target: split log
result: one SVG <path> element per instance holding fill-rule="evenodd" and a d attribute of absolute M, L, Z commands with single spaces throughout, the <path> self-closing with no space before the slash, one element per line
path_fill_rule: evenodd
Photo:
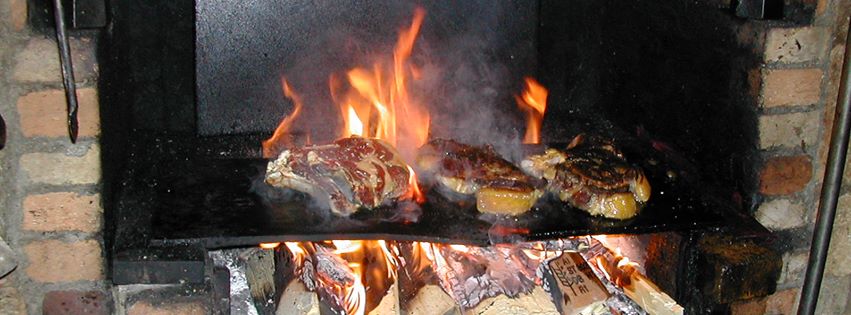
<path fill-rule="evenodd" d="M 600 280 L 594 273 L 590 266 L 579 253 L 571 252 L 567 252 L 543 265 L 543 275 L 542 279 L 544 286 L 551 295 L 554 302 L 561 314 L 570 315 L 577 315 L 598 314 L 600 309 L 604 309 L 606 301 L 610 296 L 606 288 Z"/>
<path fill-rule="evenodd" d="M 645 310 L 649 315 L 683 315 L 684 309 L 676 301 L 663 291 L 649 279 L 638 271 L 633 265 L 627 264 L 618 267 L 619 260 L 623 257 L 613 257 L 609 255 L 601 255 L 596 258 L 606 273 L 612 277 L 617 285 L 624 293 L 628 297 Z"/>
<path fill-rule="evenodd" d="M 393 283 L 379 303 L 377 307 L 372 310 L 367 314 L 371 315 L 401 315 L 400 301 L 399 288 L 398 280 L 394 283 Z"/>
<path fill-rule="evenodd" d="M 472 309 L 466 310 L 462 313 L 470 315 L 490 315 L 513 314 L 557 315 L 560 315 L 549 294 L 540 287 L 536 287 L 529 293 L 520 295 L 515 298 L 511 298 L 505 295 L 500 295 L 485 299 Z"/>
<path fill-rule="evenodd" d="M 623 291 L 627 296 L 638 304 L 650 315 L 683 315 L 684 309 L 677 302 L 668 295 L 659 289 L 654 283 L 644 276 L 637 272 L 630 275 L 630 284 L 623 286 Z"/>
<path fill-rule="evenodd" d="M 406 305 L 405 314 L 412 315 L 450 314 L 460 312 L 460 308 L 456 304 L 454 300 L 439 286 L 434 284 L 428 284 L 418 289 L 417 293 Z"/>
<path fill-rule="evenodd" d="M 249 287 L 251 296 L 258 313 L 262 315 L 269 314 L 273 314 L 277 308 L 276 306 L 275 265 L 275 252 L 272 250 L 266 250 L 258 248 L 250 248 L 240 254 L 240 259 L 244 262 L 246 270 L 245 274 Z"/>
<path fill-rule="evenodd" d="M 293 278 L 286 287 L 278 303 L 278 307 L 274 315 L 319 315 L 320 313 L 319 299 L 317 294 L 308 290 L 304 284 L 297 278 Z"/>

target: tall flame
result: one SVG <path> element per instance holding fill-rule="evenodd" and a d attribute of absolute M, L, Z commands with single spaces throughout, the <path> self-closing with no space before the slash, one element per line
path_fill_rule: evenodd
<path fill-rule="evenodd" d="M 341 109 L 344 124 L 340 133 L 344 136 L 355 135 L 382 139 L 396 147 L 406 158 L 410 158 L 415 149 L 426 143 L 429 131 L 430 116 L 426 108 L 417 102 L 409 93 L 409 84 L 417 75 L 417 69 L 408 61 L 426 12 L 421 8 L 416 8 L 410 27 L 400 32 L 393 54 L 393 64 L 377 62 L 370 68 L 357 67 L 348 71 L 345 76 L 350 88 L 345 94 L 334 90 L 344 88 L 333 75 L 329 81 L 332 95 L 344 95 L 335 99 Z"/>
<path fill-rule="evenodd" d="M 302 111 L 303 105 L 301 97 L 292 90 L 285 78 L 281 78 L 281 83 L 284 95 L 292 101 L 294 105 L 294 108 L 291 114 L 282 119 L 272 135 L 272 137 L 262 142 L 263 152 L 263 156 L 267 158 L 272 158 L 280 151 L 280 147 L 288 144 L 284 137 L 289 133 L 292 124 Z"/>
<path fill-rule="evenodd" d="M 527 124 L 526 131 L 523 143 L 536 144 L 540 143 L 540 131 L 546 107 L 548 92 L 543 86 L 534 79 L 530 77 L 524 78 L 525 84 L 525 89 L 521 96 L 514 96 L 519 108 L 527 112 Z"/>

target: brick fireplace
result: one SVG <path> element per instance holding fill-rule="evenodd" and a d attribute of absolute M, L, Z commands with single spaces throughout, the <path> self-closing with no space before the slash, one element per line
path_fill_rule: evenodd
<path fill-rule="evenodd" d="M 100 30 L 73 31 L 71 44 L 80 102 L 80 139 L 71 145 L 66 134 L 64 97 L 55 38 L 38 20 L 44 17 L 25 0 L 1 0 L 0 8 L 0 68 L 5 69 L 0 78 L 0 114 L 6 123 L 7 141 L 0 154 L 0 237 L 12 248 L 17 268 L 8 275 L 0 276 L 0 314 L 199 314 L 216 313 L 221 297 L 202 285 L 111 285 L 104 237 L 103 183 L 101 174 L 99 72 L 98 62 Z M 745 45 L 755 47 L 764 58 L 749 78 L 753 101 L 759 114 L 759 147 L 758 194 L 742 198 L 753 199 L 753 216 L 781 239 L 776 250 L 782 254 L 782 270 L 775 294 L 731 303 L 730 309 L 733 314 L 791 314 L 795 312 L 805 268 L 832 123 L 850 7 L 848 1 L 823 0 L 799 4 L 805 13 L 793 12 L 787 20 L 749 20 L 741 29 L 738 40 Z M 843 187 L 817 314 L 851 314 L 851 188 Z M 846 166 L 845 183 L 851 185 L 851 167 Z"/>

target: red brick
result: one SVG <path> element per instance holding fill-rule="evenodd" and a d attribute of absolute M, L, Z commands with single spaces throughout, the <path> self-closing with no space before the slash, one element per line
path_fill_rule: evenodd
<path fill-rule="evenodd" d="M 786 156 L 770 158 L 765 164 L 760 175 L 760 192 L 765 195 L 785 195 L 794 193 L 802 190 L 809 182 L 812 177 L 813 169 L 811 158 L 802 154 L 801 156 Z"/>
<path fill-rule="evenodd" d="M 100 195 L 83 195 L 67 192 L 52 193 L 27 196 L 23 203 L 24 216 L 23 229 L 37 231 L 72 231 L 95 232 L 100 229 L 102 210 L 100 203 Z"/>
<path fill-rule="evenodd" d="M 821 81 L 824 73 L 819 69 L 777 69 L 773 70 L 768 70 L 763 73 L 763 106 L 768 107 L 803 105 L 810 105 L 818 102 L 821 94 Z"/>
<path fill-rule="evenodd" d="M 44 315 L 53 315 L 100 314 L 106 315 L 110 313 L 110 309 L 109 300 L 104 292 L 96 291 L 52 291 L 45 294 L 43 301 L 42 307 Z"/>
<path fill-rule="evenodd" d="M 64 152 L 50 153 L 29 153 L 25 154 L 20 157 L 20 167 L 31 182 L 55 185 L 82 184 L 94 184 L 98 182 L 101 176 L 100 157 L 100 150 L 97 144 L 90 144 L 88 149 L 82 156 L 78 156 L 80 152 L 73 150 Z M 73 149 L 85 149 L 85 144 L 79 144 Z"/>
<path fill-rule="evenodd" d="M 827 28 L 823 27 L 800 27 L 796 28 L 774 28 L 769 31 L 766 39 L 765 50 L 765 58 L 766 62 L 782 63 L 797 63 L 818 60 L 821 56 L 827 44 Z"/>
<path fill-rule="evenodd" d="M 24 251 L 29 263 L 25 270 L 28 276 L 32 279 L 39 282 L 65 282 L 85 280 L 95 281 L 103 279 L 103 260 L 101 247 L 95 240 L 89 240 L 68 242 L 56 240 L 44 240 L 42 241 L 34 241 L 24 246 Z"/>
<path fill-rule="evenodd" d="M 130 315 L 203 315 L 207 313 L 206 309 L 203 303 L 199 302 L 180 302 L 164 303 L 155 305 L 146 301 L 140 301 L 132 305 L 128 310 L 127 314 Z"/>
<path fill-rule="evenodd" d="M 23 30 L 26 25 L 28 16 L 27 11 L 27 0 L 9 0 L 9 11 L 10 21 L 12 26 L 14 30 L 19 31 Z"/>
<path fill-rule="evenodd" d="M 33 92 L 18 98 L 17 107 L 21 122 L 21 130 L 25 137 L 67 137 L 67 124 L 66 99 L 64 90 L 55 89 L 45 91 Z M 92 137 L 98 135 L 100 128 L 98 103 L 96 90 L 92 88 L 82 88 L 77 90 L 79 108 L 78 115 L 80 137 Z"/>
<path fill-rule="evenodd" d="M 794 288 L 781 291 L 771 295 L 766 298 L 766 305 L 765 314 L 778 314 L 789 315 L 797 313 L 797 304 L 799 297 L 799 288 Z"/>
<path fill-rule="evenodd" d="M 23 315 L 27 314 L 27 308 L 23 298 L 18 288 L 19 287 L 11 276 L 8 276 L 4 278 L 0 278 L 0 314 L 19 315 Z"/>
<path fill-rule="evenodd" d="M 11 72 L 14 80 L 18 82 L 33 83 L 58 83 L 62 82 L 58 50 L 55 38 L 50 36 L 44 37 L 32 36 L 26 46 L 15 55 L 14 67 Z M 98 71 L 98 66 L 95 55 L 96 40 L 87 37 L 70 39 L 71 54 L 76 82 L 87 82 L 95 79 Z"/>

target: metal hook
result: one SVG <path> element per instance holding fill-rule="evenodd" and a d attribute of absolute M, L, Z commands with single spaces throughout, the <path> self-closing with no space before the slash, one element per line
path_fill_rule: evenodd
<path fill-rule="evenodd" d="M 62 0 L 54 0 L 54 14 L 56 26 L 57 41 L 59 47 L 62 70 L 63 81 L 65 89 L 67 102 L 67 120 L 69 136 L 72 143 L 76 142 L 78 134 L 78 120 L 77 116 L 78 106 L 75 82 L 69 43 L 67 35 L 63 9 Z"/>

